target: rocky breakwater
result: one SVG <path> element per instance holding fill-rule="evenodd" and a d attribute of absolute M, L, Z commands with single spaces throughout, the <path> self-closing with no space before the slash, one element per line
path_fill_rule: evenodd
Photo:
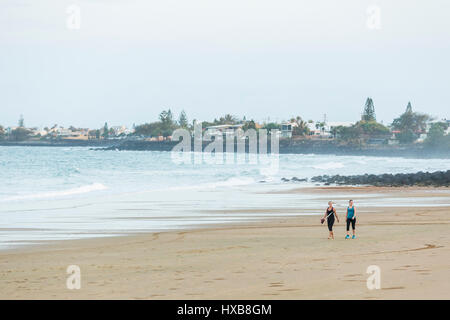
<path fill-rule="evenodd" d="M 370 174 L 346 176 L 336 175 L 331 176 L 325 175 L 312 177 L 310 182 L 322 183 L 326 185 L 334 184 L 341 185 L 361 185 L 384 186 L 391 186 L 395 187 L 404 186 L 441 186 L 450 187 L 450 170 L 445 171 L 427 172 L 391 174 L 382 174 L 378 175 Z"/>

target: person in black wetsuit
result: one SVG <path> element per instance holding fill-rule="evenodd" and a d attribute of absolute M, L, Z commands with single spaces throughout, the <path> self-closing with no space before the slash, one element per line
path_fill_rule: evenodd
<path fill-rule="evenodd" d="M 328 239 L 333 239 L 334 241 L 334 236 L 332 228 L 335 221 L 335 216 L 338 223 L 339 221 L 339 219 L 336 210 L 333 206 L 332 200 L 328 202 L 328 207 L 326 210 L 324 217 L 327 221 L 328 231 L 329 229 L 329 235 Z"/>

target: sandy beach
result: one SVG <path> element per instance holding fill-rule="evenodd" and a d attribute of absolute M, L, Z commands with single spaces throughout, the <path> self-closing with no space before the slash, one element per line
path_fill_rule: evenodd
<path fill-rule="evenodd" d="M 319 224 L 319 216 L 282 217 L 264 221 L 189 230 L 105 238 L 60 241 L 41 245 L 0 252 L 0 299 L 450 299 L 450 206 L 424 207 L 399 207 L 367 206 L 357 208 L 357 240 L 345 240 L 344 210 L 338 209 L 341 220 L 335 227 L 336 240 L 327 240 L 327 227 Z M 384 197 L 410 198 L 416 202 L 422 198 L 435 204 L 450 196 L 450 190 L 426 188 L 317 188 L 288 191 L 323 194 L 325 210 L 327 197 L 343 198 L 350 193 L 360 201 L 368 194 L 378 193 L 370 200 L 382 203 Z M 78 265 L 81 270 L 81 290 L 66 289 L 67 270 L 68 265 Z M 372 264 L 381 268 L 381 290 L 369 290 L 366 285 L 367 269 Z"/>

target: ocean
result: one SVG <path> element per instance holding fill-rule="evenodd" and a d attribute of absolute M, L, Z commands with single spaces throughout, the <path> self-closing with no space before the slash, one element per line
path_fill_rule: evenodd
<path fill-rule="evenodd" d="M 281 182 L 281 178 L 310 178 L 317 175 L 351 175 L 355 174 L 410 173 L 421 171 L 449 170 L 450 166 L 448 159 L 422 159 L 321 155 L 279 155 L 276 166 L 240 161 L 229 163 L 195 162 L 183 163 L 175 162 L 170 152 L 134 151 L 103 151 L 82 147 L 0 147 L 0 249 L 4 249 L 56 240 L 123 235 L 132 233 L 170 230 L 269 218 L 273 217 L 273 213 L 264 213 L 265 208 L 285 208 L 276 215 L 295 215 L 297 207 L 306 209 L 326 206 L 322 200 L 300 195 L 277 194 L 272 191 L 314 186 L 310 183 Z M 323 212 L 310 209 L 310 214 L 319 214 Z"/>

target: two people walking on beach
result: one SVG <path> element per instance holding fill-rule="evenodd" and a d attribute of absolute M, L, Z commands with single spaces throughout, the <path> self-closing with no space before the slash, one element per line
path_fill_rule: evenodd
<path fill-rule="evenodd" d="M 328 239 L 334 239 L 333 226 L 336 219 L 339 224 L 339 218 L 336 210 L 333 206 L 333 202 L 329 200 L 328 204 L 328 208 L 327 208 L 323 218 L 321 220 L 322 224 L 326 219 L 329 232 Z M 355 230 L 356 220 L 356 212 L 353 204 L 353 200 L 349 200 L 349 206 L 347 207 L 346 226 L 347 234 L 345 240 L 350 238 L 349 230 L 351 223 L 353 233 L 352 240 L 356 238 Z"/>

